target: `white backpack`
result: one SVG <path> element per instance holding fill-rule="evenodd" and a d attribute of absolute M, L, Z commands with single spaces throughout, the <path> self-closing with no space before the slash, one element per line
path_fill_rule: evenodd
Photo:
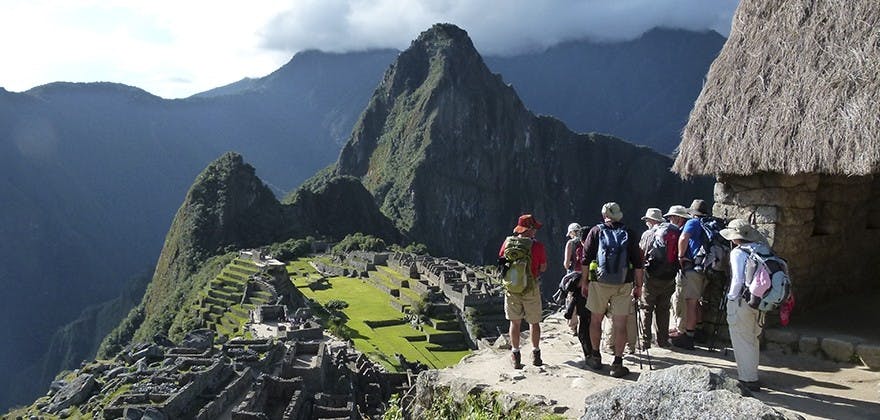
<path fill-rule="evenodd" d="M 787 262 L 782 258 L 776 256 L 770 248 L 763 244 L 751 243 L 739 247 L 748 254 L 746 268 L 743 291 L 743 298 L 748 302 L 749 306 L 763 312 L 768 312 L 776 309 L 786 301 L 791 296 L 791 282 Z"/>

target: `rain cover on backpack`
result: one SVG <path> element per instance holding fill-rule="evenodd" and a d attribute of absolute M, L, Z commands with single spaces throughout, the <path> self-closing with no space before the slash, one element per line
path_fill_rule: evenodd
<path fill-rule="evenodd" d="M 597 280 L 602 283 L 617 284 L 622 284 L 626 281 L 628 258 L 628 243 L 629 239 L 627 231 L 623 225 L 616 228 L 610 227 L 604 224 L 599 224 L 600 231 L 597 257 L 598 267 L 598 273 Z"/>
<path fill-rule="evenodd" d="M 791 283 L 787 264 L 785 260 L 775 255 L 771 249 L 764 244 L 743 244 L 739 247 L 748 254 L 743 291 L 743 297 L 751 307 L 764 312 L 772 311 L 788 300 L 791 294 Z"/>
<path fill-rule="evenodd" d="M 532 240 L 526 237 L 510 236 L 505 239 L 503 257 L 506 261 L 502 273 L 502 282 L 507 291 L 511 293 L 522 293 L 526 290 L 530 283 L 531 271 L 531 252 Z"/>

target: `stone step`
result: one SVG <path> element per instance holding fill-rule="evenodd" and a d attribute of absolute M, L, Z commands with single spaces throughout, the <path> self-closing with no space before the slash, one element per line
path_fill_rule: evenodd
<path fill-rule="evenodd" d="M 782 328 L 772 328 L 764 330 L 762 337 L 767 346 L 777 347 L 787 352 L 793 352 L 825 358 L 838 362 L 863 364 L 872 370 L 880 370 L 880 344 L 871 343 L 862 338 L 842 335 L 836 336 L 825 336 L 813 335 L 806 332 L 802 333 L 794 330 Z"/>

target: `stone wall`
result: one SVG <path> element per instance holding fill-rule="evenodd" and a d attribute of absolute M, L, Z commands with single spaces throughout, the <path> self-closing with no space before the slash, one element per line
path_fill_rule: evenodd
<path fill-rule="evenodd" d="M 835 296 L 871 290 L 880 265 L 880 248 L 877 244 L 877 238 L 880 233 L 880 178 L 835 176 L 814 174 L 793 176 L 767 173 L 750 176 L 721 176 L 715 186 L 713 215 L 726 218 L 743 218 L 755 224 L 765 234 L 776 253 L 789 262 L 794 291 L 797 299 L 796 311 L 802 310 Z"/>

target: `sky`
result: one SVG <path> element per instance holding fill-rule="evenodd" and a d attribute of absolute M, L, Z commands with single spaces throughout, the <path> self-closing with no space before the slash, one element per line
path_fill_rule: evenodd
<path fill-rule="evenodd" d="M 449 22 L 467 30 L 480 54 L 507 55 L 543 49 L 567 40 L 584 39 L 611 41 L 632 39 L 656 26 L 697 30 L 714 30 L 727 37 L 738 0 L 293 0 L 258 0 L 252 2 L 217 0 L 0 0 L 0 87 L 17 92 L 55 81 L 82 82 L 108 81 L 135 86 L 165 98 L 182 98 L 249 77 L 262 77 L 282 66 L 298 51 L 316 49 L 335 53 L 377 48 L 405 49 L 418 34 L 436 22 Z"/>

